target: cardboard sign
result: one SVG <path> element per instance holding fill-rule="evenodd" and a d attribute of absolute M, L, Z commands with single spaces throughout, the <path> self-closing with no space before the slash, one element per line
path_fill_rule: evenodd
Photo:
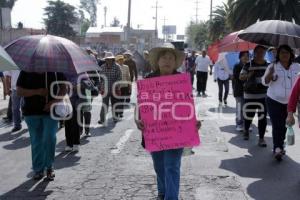
<path fill-rule="evenodd" d="M 186 147 L 192 147 L 200 144 L 200 140 L 196 124 L 195 107 L 192 92 L 192 87 L 189 74 L 178 74 L 174 75 L 164 76 L 137 81 L 138 95 L 138 106 L 141 119 L 144 123 L 145 127 L 143 134 L 145 140 L 146 150 L 152 152 L 164 150 L 175 149 Z"/>

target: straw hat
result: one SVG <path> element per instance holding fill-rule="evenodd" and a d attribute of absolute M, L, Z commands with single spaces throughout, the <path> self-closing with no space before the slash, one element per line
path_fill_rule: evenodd
<path fill-rule="evenodd" d="M 104 58 L 105 60 L 110 59 L 115 59 L 115 57 L 112 52 L 105 52 L 105 57 Z"/>
<path fill-rule="evenodd" d="M 123 60 L 124 60 L 124 56 L 122 55 L 117 55 L 115 59 L 116 61 Z"/>
<path fill-rule="evenodd" d="M 128 55 L 133 56 L 133 54 L 129 51 L 127 51 L 122 54 L 124 55 Z"/>
<path fill-rule="evenodd" d="M 173 53 L 176 57 L 176 69 L 180 67 L 182 64 L 185 57 L 185 54 L 182 52 L 176 49 L 175 48 L 173 44 L 169 43 L 165 43 L 157 47 L 156 47 L 150 50 L 149 55 L 149 60 L 151 65 L 154 70 L 157 70 L 158 68 L 158 57 L 160 53 L 160 52 L 165 51 L 169 51 Z"/>

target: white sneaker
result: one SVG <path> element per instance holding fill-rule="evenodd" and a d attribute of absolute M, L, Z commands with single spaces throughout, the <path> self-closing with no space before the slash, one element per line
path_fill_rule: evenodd
<path fill-rule="evenodd" d="M 282 151 L 278 146 L 275 150 L 275 153 L 281 153 Z"/>
<path fill-rule="evenodd" d="M 73 145 L 73 151 L 75 152 L 79 152 L 79 145 Z"/>
<path fill-rule="evenodd" d="M 239 125 L 237 126 L 236 127 L 236 131 L 241 132 L 243 131 L 243 127 Z"/>
<path fill-rule="evenodd" d="M 250 125 L 249 132 L 252 132 L 253 130 L 253 129 Z"/>
<path fill-rule="evenodd" d="M 70 152 L 74 149 L 72 147 L 68 146 L 65 147 L 65 152 Z"/>

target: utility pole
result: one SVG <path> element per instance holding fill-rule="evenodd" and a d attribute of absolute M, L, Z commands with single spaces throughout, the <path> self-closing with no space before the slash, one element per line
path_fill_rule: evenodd
<path fill-rule="evenodd" d="M 166 24 L 166 22 L 167 20 L 165 16 L 162 20 L 164 21 L 163 25 L 164 23 L 163 35 L 164 33 L 164 40 L 166 43 L 167 39 L 167 34 L 165 29 L 164 31 Z"/>
<path fill-rule="evenodd" d="M 127 36 L 126 39 L 127 37 L 127 42 L 129 45 L 130 41 L 130 32 L 131 18 L 131 0 L 128 0 L 128 14 L 127 25 L 126 29 L 127 29 L 126 33 L 127 31 Z"/>
<path fill-rule="evenodd" d="M 213 0 L 211 0 L 210 3 L 210 22 L 212 19 L 212 14 L 213 4 Z"/>
<path fill-rule="evenodd" d="M 198 0 L 195 2 L 196 6 L 196 16 L 195 14 L 196 18 L 196 24 L 198 24 L 198 20 L 199 14 L 198 15 L 199 11 L 199 0 Z"/>
<path fill-rule="evenodd" d="M 107 25 L 107 6 L 105 6 L 104 9 L 104 27 L 108 26 Z"/>
<path fill-rule="evenodd" d="M 155 17 L 155 36 L 157 40 L 158 38 L 158 8 L 163 8 L 158 6 L 158 1 L 156 1 L 156 6 L 151 8 L 155 8 L 156 11 L 154 12 L 156 12 Z"/>

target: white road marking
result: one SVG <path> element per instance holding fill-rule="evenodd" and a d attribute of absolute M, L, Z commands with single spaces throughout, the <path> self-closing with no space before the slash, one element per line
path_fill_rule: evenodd
<path fill-rule="evenodd" d="M 111 151 L 112 154 L 119 154 L 124 148 L 126 143 L 130 137 L 133 132 L 133 129 L 130 129 L 126 131 L 124 135 L 125 136 L 122 136 L 116 145 Z"/>

